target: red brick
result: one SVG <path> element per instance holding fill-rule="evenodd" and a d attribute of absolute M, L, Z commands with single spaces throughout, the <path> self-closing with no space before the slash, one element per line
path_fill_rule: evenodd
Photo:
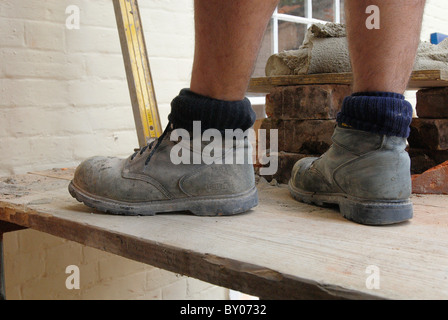
<path fill-rule="evenodd" d="M 348 85 L 303 85 L 299 86 L 290 86 L 280 87 L 273 89 L 266 99 L 266 114 L 271 118 L 287 120 L 287 119 L 306 120 L 322 120 L 335 119 L 342 106 L 342 103 L 345 97 L 351 94 L 351 87 Z"/>
<path fill-rule="evenodd" d="M 417 99 L 416 112 L 419 118 L 448 118 L 448 88 L 430 88 L 428 89 L 422 89 L 417 92 Z"/>
<path fill-rule="evenodd" d="M 432 119 L 414 118 L 411 124 L 411 130 L 410 135 L 408 139 L 409 144 L 411 148 L 417 148 L 435 150 L 448 150 L 448 119 Z"/>
<path fill-rule="evenodd" d="M 301 154 L 315 154 L 320 155 L 327 151 L 332 143 L 331 137 L 332 137 L 336 124 L 336 120 L 285 120 L 265 119 L 260 129 L 278 129 L 278 151 Z M 268 135 L 268 143 L 270 143 L 270 139 Z"/>
<path fill-rule="evenodd" d="M 448 161 L 447 161 L 435 167 L 434 167 L 419 175 L 412 175 L 412 192 L 416 194 L 448 194 Z"/>
<path fill-rule="evenodd" d="M 436 166 L 448 160 L 448 151 L 444 150 L 436 150 L 414 149 L 407 149 L 411 159 L 411 174 L 420 174 L 431 168 Z"/>

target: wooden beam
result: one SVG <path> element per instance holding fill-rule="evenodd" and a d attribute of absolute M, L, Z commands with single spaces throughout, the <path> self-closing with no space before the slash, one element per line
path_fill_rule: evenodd
<path fill-rule="evenodd" d="M 257 93 L 269 93 L 274 88 L 280 86 L 310 85 L 327 84 L 340 84 L 351 85 L 353 81 L 352 73 L 328 73 L 326 74 L 316 74 L 296 75 L 282 76 L 262 77 L 252 78 L 249 83 L 248 92 Z M 414 71 L 411 76 L 408 89 L 414 90 L 431 87 L 444 87 L 448 86 L 448 71 L 442 70 L 425 70 L 421 71 Z"/>
<path fill-rule="evenodd" d="M 218 285 L 268 299 L 448 299 L 446 269 L 448 262 L 448 196 L 413 195 L 414 219 L 406 223 L 385 227 L 371 227 L 356 224 L 343 219 L 336 210 L 312 206 L 294 201 L 284 186 L 274 187 L 264 184 L 258 184 L 260 205 L 248 213 L 230 217 L 201 217 L 179 214 L 166 214 L 149 217 L 131 217 L 108 215 L 93 210 L 79 203 L 68 194 L 67 187 L 70 179 L 55 177 L 55 172 L 51 170 L 49 178 L 42 173 L 14 177 L 16 194 L 12 196 L 0 192 L 0 220 L 6 221 L 31 228 L 131 259 Z M 379 270 L 380 288 L 376 289 L 368 288 L 369 266 L 375 266 Z"/>

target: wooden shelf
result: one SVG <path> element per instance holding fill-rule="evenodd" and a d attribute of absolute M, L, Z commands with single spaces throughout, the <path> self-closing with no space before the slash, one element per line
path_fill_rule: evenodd
<path fill-rule="evenodd" d="M 355 224 L 344 219 L 333 209 L 315 207 L 297 202 L 291 198 L 285 186 L 274 187 L 264 183 L 259 184 L 260 205 L 248 213 L 230 217 L 200 217 L 178 214 L 164 214 L 150 217 L 129 217 L 108 215 L 97 212 L 79 203 L 70 196 L 66 188 L 74 170 L 52 170 L 0 179 L 0 220 L 37 230 L 161 268 L 267 299 L 329 299 L 334 298 L 369 299 L 448 299 L 448 196 L 414 195 L 415 216 L 412 221 L 387 227 L 372 227 Z M 366 285 L 370 265 L 379 269 L 380 289 L 368 289 Z"/>
<path fill-rule="evenodd" d="M 325 84 L 343 84 L 350 85 L 352 82 L 352 73 L 329 73 L 327 74 L 314 74 L 300 75 L 280 76 L 264 77 L 252 78 L 249 85 L 248 92 L 257 93 L 269 93 L 272 88 L 280 86 L 308 85 Z M 408 88 L 411 90 L 415 90 L 423 88 L 436 87 L 444 87 L 448 86 L 448 72 L 443 70 L 425 70 L 421 71 L 414 71 L 411 76 Z"/>

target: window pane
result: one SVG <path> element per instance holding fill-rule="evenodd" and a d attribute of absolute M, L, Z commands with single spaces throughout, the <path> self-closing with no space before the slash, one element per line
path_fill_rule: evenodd
<path fill-rule="evenodd" d="M 253 72 L 252 77 L 261 77 L 265 76 L 265 69 L 268 58 L 272 55 L 272 18 L 263 37 L 263 38 L 257 59 L 254 68 Z"/>
<path fill-rule="evenodd" d="M 341 14 L 340 20 L 342 24 L 345 24 L 345 13 L 344 0 L 340 0 L 340 16 Z"/>
<path fill-rule="evenodd" d="M 334 22 L 334 0 L 313 0 L 312 3 L 312 12 L 313 18 L 321 20 Z"/>
<path fill-rule="evenodd" d="M 279 2 L 278 9 L 278 13 L 304 17 L 305 15 L 305 1 L 307 0 L 282 0 Z"/>
<path fill-rule="evenodd" d="M 279 34 L 279 52 L 287 50 L 293 50 L 298 49 L 302 45 L 305 34 L 307 29 L 307 25 L 295 23 L 288 22 L 279 22 L 278 32 Z"/>

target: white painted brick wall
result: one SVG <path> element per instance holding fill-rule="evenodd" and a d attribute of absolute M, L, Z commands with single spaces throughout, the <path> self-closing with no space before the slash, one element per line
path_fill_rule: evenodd
<path fill-rule="evenodd" d="M 115 299 L 149 299 L 153 300 L 168 299 L 228 299 L 228 290 L 211 284 L 143 264 L 69 241 L 33 230 L 22 230 L 22 231 L 4 234 L 5 256 L 6 295 L 8 300 L 65 300 L 69 299 L 84 300 Z M 80 290 L 68 290 L 65 285 L 66 280 L 69 275 L 65 273 L 66 267 L 70 265 L 77 265 L 80 273 Z"/>
<path fill-rule="evenodd" d="M 137 140 L 118 34 L 111 0 L 1 0 L 0 8 L 0 176 L 58 167 L 76 166 L 82 160 L 93 155 L 128 156 L 137 145 Z M 139 263 L 32 230 L 25 230 L 4 235 L 5 253 L 6 289 L 8 299 L 225 299 L 229 290 Z M 194 49 L 193 0 L 152 0 L 139 1 L 156 92 L 163 124 L 165 125 L 171 101 L 178 92 L 189 84 Z M 77 291 L 67 290 L 65 268 L 71 264 L 79 266 L 81 274 L 81 289 Z M 65 10 L 68 5 L 77 5 L 80 9 L 80 30 L 69 30 L 65 27 L 66 15 Z"/>
<path fill-rule="evenodd" d="M 0 131 L 1 147 L 0 176 L 58 167 L 75 166 L 84 159 L 93 155 L 128 156 L 138 146 L 113 8 L 111 0 L 51 0 L 45 1 L 5 0 L 0 3 L 0 58 L 2 62 L 0 69 Z M 141 12 L 152 72 L 162 123 L 166 125 L 171 101 L 181 89 L 189 86 L 194 49 L 193 0 L 162 1 L 140 1 Z M 80 9 L 80 30 L 68 30 L 65 26 L 67 15 L 64 11 L 68 5 L 77 5 Z M 38 153 L 33 145 L 40 147 Z"/>
<path fill-rule="evenodd" d="M 448 2 L 445 0 L 427 0 L 423 22 L 422 29 L 421 40 L 430 42 L 430 34 L 436 32 L 444 33 L 448 35 Z"/>

